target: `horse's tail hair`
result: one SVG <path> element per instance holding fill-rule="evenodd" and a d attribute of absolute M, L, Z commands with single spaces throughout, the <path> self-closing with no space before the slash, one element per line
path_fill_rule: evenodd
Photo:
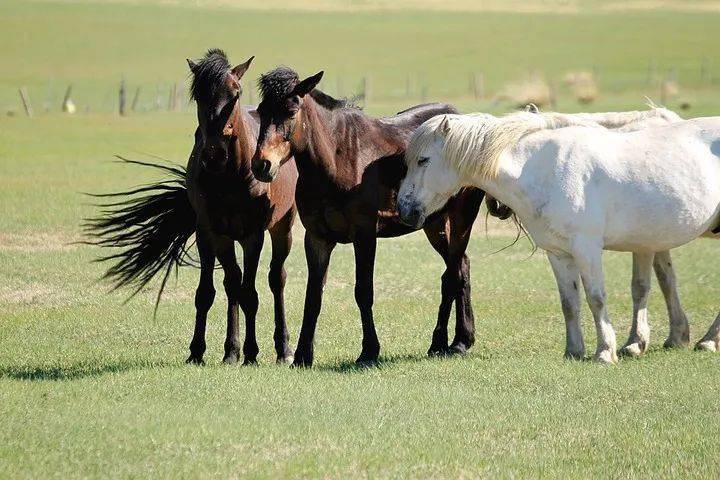
<path fill-rule="evenodd" d="M 128 286 L 134 289 L 130 296 L 131 299 L 159 273 L 164 272 L 155 305 L 155 312 L 171 272 L 181 266 L 195 264 L 188 252 L 188 241 L 196 230 L 196 215 L 189 201 L 186 185 L 186 168 L 179 166 L 155 164 L 118 157 L 121 162 L 154 168 L 169 174 L 170 178 L 123 192 L 89 195 L 102 201 L 96 205 L 101 209 L 98 216 L 86 219 L 82 226 L 87 238 L 83 243 L 120 250 L 100 257 L 94 261 L 112 263 L 102 278 L 111 281 L 113 290 Z"/>

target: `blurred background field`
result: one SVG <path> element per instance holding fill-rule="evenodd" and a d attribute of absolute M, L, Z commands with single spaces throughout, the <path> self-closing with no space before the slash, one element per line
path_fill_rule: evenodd
<path fill-rule="evenodd" d="M 380 242 L 377 252 L 375 317 L 384 354 L 379 368 L 359 371 L 351 365 L 360 348 L 360 325 L 353 297 L 352 249 L 339 246 L 333 258 L 319 327 L 314 371 L 291 371 L 273 364 L 270 293 L 265 282 L 270 249 L 266 247 L 258 277 L 260 366 L 249 368 L 221 366 L 225 303 L 220 274 L 216 275 L 217 297 L 208 322 L 207 367 L 197 368 L 184 365 L 192 328 L 196 271 L 184 268 L 171 284 L 156 319 L 152 315 L 154 291 L 150 288 L 126 305 L 124 292 L 108 293 L 106 285 L 96 282 L 103 268 L 92 261 L 100 252 L 78 244 L 81 220 L 96 211 L 80 193 L 120 190 L 157 178 L 153 172 L 112 163 L 113 155 L 186 163 L 197 119 L 187 99 L 187 58 L 199 57 L 210 47 L 223 47 L 235 64 L 257 56 L 244 81 L 246 104 L 257 100 L 255 77 L 280 63 L 296 68 L 302 76 L 325 70 L 322 88 L 335 95 L 367 95 L 359 101 L 371 115 L 387 115 L 422 101 L 451 101 L 466 111 L 507 112 L 530 100 L 561 111 L 641 109 L 648 97 L 688 116 L 720 114 L 720 1 L 558 1 L 311 0 L 0 1 L 0 416 L 0 478 L 74 477 L 261 478 L 499 478 L 717 478 L 720 418 L 717 394 L 718 355 L 688 351 L 664 352 L 660 347 L 668 326 L 663 301 L 656 284 L 651 297 L 652 349 L 643 360 L 623 360 L 614 368 L 562 360 L 564 326 L 553 278 L 543 252 L 533 253 L 526 239 L 496 254 L 515 237 L 512 227 L 491 222 L 487 237 L 482 214 L 470 243 L 477 344 L 466 358 L 426 359 L 438 302 L 441 262 L 420 233 Z M 720 309 L 720 273 L 716 267 L 718 243 L 705 239 L 673 252 L 683 299 L 696 341 Z M 622 342 L 630 326 L 630 255 L 609 252 L 605 261 L 611 317 Z M 296 342 L 301 316 L 306 272 L 299 226 L 288 262 L 287 309 L 292 342 Z M 593 324 L 587 309 L 583 310 L 587 349 L 594 350 Z M 118 115 L 120 79 L 126 79 L 127 115 Z M 26 116 L 17 91 L 24 86 L 35 115 Z M 77 113 L 60 112 L 68 85 Z"/>

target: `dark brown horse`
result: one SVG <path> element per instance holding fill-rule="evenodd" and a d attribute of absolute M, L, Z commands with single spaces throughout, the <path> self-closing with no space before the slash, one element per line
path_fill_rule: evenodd
<path fill-rule="evenodd" d="M 322 72 L 301 81 L 293 70 L 281 67 L 262 76 L 260 82 L 262 101 L 259 105 L 260 133 L 252 167 L 257 179 L 276 183 L 294 155 L 299 173 L 296 198 L 301 219 L 306 229 L 305 244 L 308 278 L 302 327 L 294 361 L 297 366 L 310 366 L 313 361 L 313 340 L 331 253 L 337 243 L 353 243 L 356 265 L 355 298 L 360 310 L 363 334 L 362 350 L 357 362 L 376 362 L 380 349 L 373 319 L 373 275 L 377 238 L 404 235 L 413 230 L 400 223 L 396 206 L 397 189 L 405 171 L 403 155 L 410 135 L 414 129 L 427 119 L 439 114 L 457 112 L 451 105 L 431 104 L 416 106 L 393 117 L 378 119 L 367 117 L 362 111 L 315 89 L 322 76 Z M 474 342 L 474 319 L 471 305 L 469 263 L 465 252 L 471 229 L 483 197 L 480 190 L 465 190 L 452 200 L 443 212 L 428 220 L 423 229 L 434 249 L 443 257 L 447 268 L 442 277 L 442 299 L 429 353 L 465 352 Z M 454 300 L 456 307 L 456 337 L 448 348 L 447 323 Z"/>
<path fill-rule="evenodd" d="M 240 106 L 241 79 L 253 59 L 232 68 L 222 50 L 210 50 L 201 61 L 188 61 L 193 76 L 191 94 L 196 103 L 199 125 L 195 134 L 195 143 L 186 171 L 175 169 L 176 185 L 170 189 L 167 180 L 143 189 L 118 194 L 126 199 L 109 205 L 112 209 L 88 224 L 97 244 L 125 249 L 104 259 L 118 261 L 105 275 L 115 280 L 116 286 L 135 284 L 140 289 L 158 272 L 165 270 L 165 281 L 173 266 L 183 263 L 186 242 L 194 232 L 199 256 L 201 273 L 195 297 L 196 317 L 194 334 L 190 346 L 189 363 L 202 363 L 206 346 L 205 335 L 207 314 L 214 300 L 213 272 L 217 258 L 224 272 L 224 285 L 228 303 L 224 363 L 235 363 L 240 359 L 239 306 L 245 315 L 246 333 L 243 347 L 244 363 L 255 363 L 258 352 L 255 329 L 258 300 L 255 281 L 266 229 L 272 239 L 272 256 L 269 275 L 269 284 L 274 297 L 275 317 L 275 345 L 278 361 L 290 361 L 293 353 L 288 343 L 283 294 L 286 276 L 284 264 L 291 248 L 291 230 L 296 211 L 294 201 L 297 171 L 292 159 L 272 186 L 257 181 L 251 173 L 251 159 L 255 150 L 258 126 L 255 112 Z M 237 263 L 234 246 L 236 240 L 243 249 L 243 270 Z M 136 198 L 135 193 L 146 193 L 144 197 Z"/>

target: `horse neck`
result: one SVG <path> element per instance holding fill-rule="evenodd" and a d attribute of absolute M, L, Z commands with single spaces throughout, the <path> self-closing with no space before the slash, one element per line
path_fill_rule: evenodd
<path fill-rule="evenodd" d="M 235 170 L 240 177 L 249 181 L 255 181 L 251 171 L 251 161 L 256 145 L 256 140 L 252 133 L 252 129 L 248 122 L 251 121 L 245 113 L 241 106 L 238 106 L 237 113 L 234 123 L 234 129 L 235 139 L 233 147 L 235 151 Z"/>
<path fill-rule="evenodd" d="M 323 175 L 330 181 L 339 186 L 350 187 L 357 185 L 361 180 L 360 176 L 369 162 L 394 153 L 405 148 L 396 144 L 391 135 L 383 135 L 383 128 L 377 128 L 378 120 L 366 117 L 358 111 L 349 113 L 342 109 L 331 110 L 319 104 L 311 96 L 306 96 L 304 115 L 305 142 L 303 150 L 296 153 L 300 174 L 311 169 L 314 175 Z"/>
<path fill-rule="evenodd" d="M 331 179 L 335 178 L 337 172 L 336 143 L 333 133 L 333 112 L 319 105 L 308 95 L 305 100 L 302 116 L 302 126 L 304 139 L 302 147 L 295 155 L 299 172 L 302 176 L 303 171 L 312 170 L 314 174 L 321 174 Z"/>

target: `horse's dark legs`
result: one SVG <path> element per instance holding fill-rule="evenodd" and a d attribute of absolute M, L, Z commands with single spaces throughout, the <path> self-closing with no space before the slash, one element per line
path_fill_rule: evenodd
<path fill-rule="evenodd" d="M 268 278 L 269 285 L 274 298 L 274 319 L 275 323 L 274 342 L 277 355 L 277 361 L 280 363 L 293 362 L 293 351 L 289 344 L 289 335 L 286 322 L 284 299 L 284 289 L 286 281 L 286 274 L 284 263 L 290 251 L 292 242 L 292 226 L 295 212 L 291 210 L 284 218 L 270 229 L 270 235 L 272 243 L 272 256 Z"/>
<path fill-rule="evenodd" d="M 228 238 L 223 238 L 216 241 L 216 254 L 221 265 L 224 271 L 224 280 L 223 282 L 228 302 L 227 315 L 227 329 L 226 338 L 224 346 L 225 352 L 223 360 L 224 363 L 233 364 L 239 360 L 240 351 L 239 330 L 239 307 L 242 285 L 242 272 L 237 262 L 233 241 Z"/>
<path fill-rule="evenodd" d="M 243 250 L 243 261 L 244 273 L 240 290 L 239 303 L 245 317 L 245 339 L 243 345 L 244 365 L 257 363 L 257 355 L 259 351 L 256 338 L 256 316 L 259 304 L 258 295 L 255 284 L 259 260 L 264 241 L 264 232 L 259 232 L 259 234 L 253 236 L 241 243 Z"/>
<path fill-rule="evenodd" d="M 484 195 L 483 191 L 472 189 L 451 200 L 452 204 L 448 206 L 447 217 L 438 219 L 435 223 L 426 226 L 425 233 L 432 246 L 443 258 L 446 264 L 446 269 L 441 278 L 441 302 L 438 312 L 438 318 L 428 355 L 434 355 L 446 353 L 465 353 L 474 343 L 475 338 L 474 315 L 471 302 L 470 273 L 469 260 L 465 254 L 474 222 Z M 454 300 L 456 317 L 455 336 L 449 347 L 447 328 L 451 307 Z"/>
<path fill-rule="evenodd" d="M 441 278 L 441 302 L 438 311 L 437 322 L 433 332 L 431 344 L 428 350 L 428 355 L 437 355 L 446 354 L 448 347 L 448 323 L 450 314 L 455 296 L 455 291 L 448 258 L 448 253 L 449 247 L 447 239 L 448 235 L 445 229 L 446 221 L 443 219 L 436 223 L 426 226 L 424 230 L 427 237 L 432 246 L 442 257 L 446 265 L 446 269 Z"/>
<path fill-rule="evenodd" d="M 362 349 L 356 363 L 370 363 L 377 362 L 380 350 L 380 346 L 375 327 L 372 310 L 374 295 L 373 287 L 374 273 L 374 266 L 377 240 L 375 230 L 371 232 L 358 232 L 353 242 L 355 258 L 355 299 L 360 311 L 363 332 Z"/>
<path fill-rule="evenodd" d="M 321 307 L 323 290 L 325 284 L 328 266 L 331 254 L 336 244 L 314 235 L 306 230 L 304 242 L 305 252 L 308 269 L 308 278 L 305 299 L 303 320 L 293 364 L 295 366 L 312 366 L 313 360 L 313 343 L 316 326 Z"/>
<path fill-rule="evenodd" d="M 203 357 L 206 348 L 205 338 L 207 314 L 213 303 L 215 294 L 213 282 L 213 277 L 215 258 L 211 241 L 207 232 L 199 230 L 196 233 L 196 243 L 200 260 L 201 267 L 200 280 L 195 295 L 196 318 L 193 337 L 190 344 L 190 355 L 186 361 L 187 363 L 204 364 Z"/>

